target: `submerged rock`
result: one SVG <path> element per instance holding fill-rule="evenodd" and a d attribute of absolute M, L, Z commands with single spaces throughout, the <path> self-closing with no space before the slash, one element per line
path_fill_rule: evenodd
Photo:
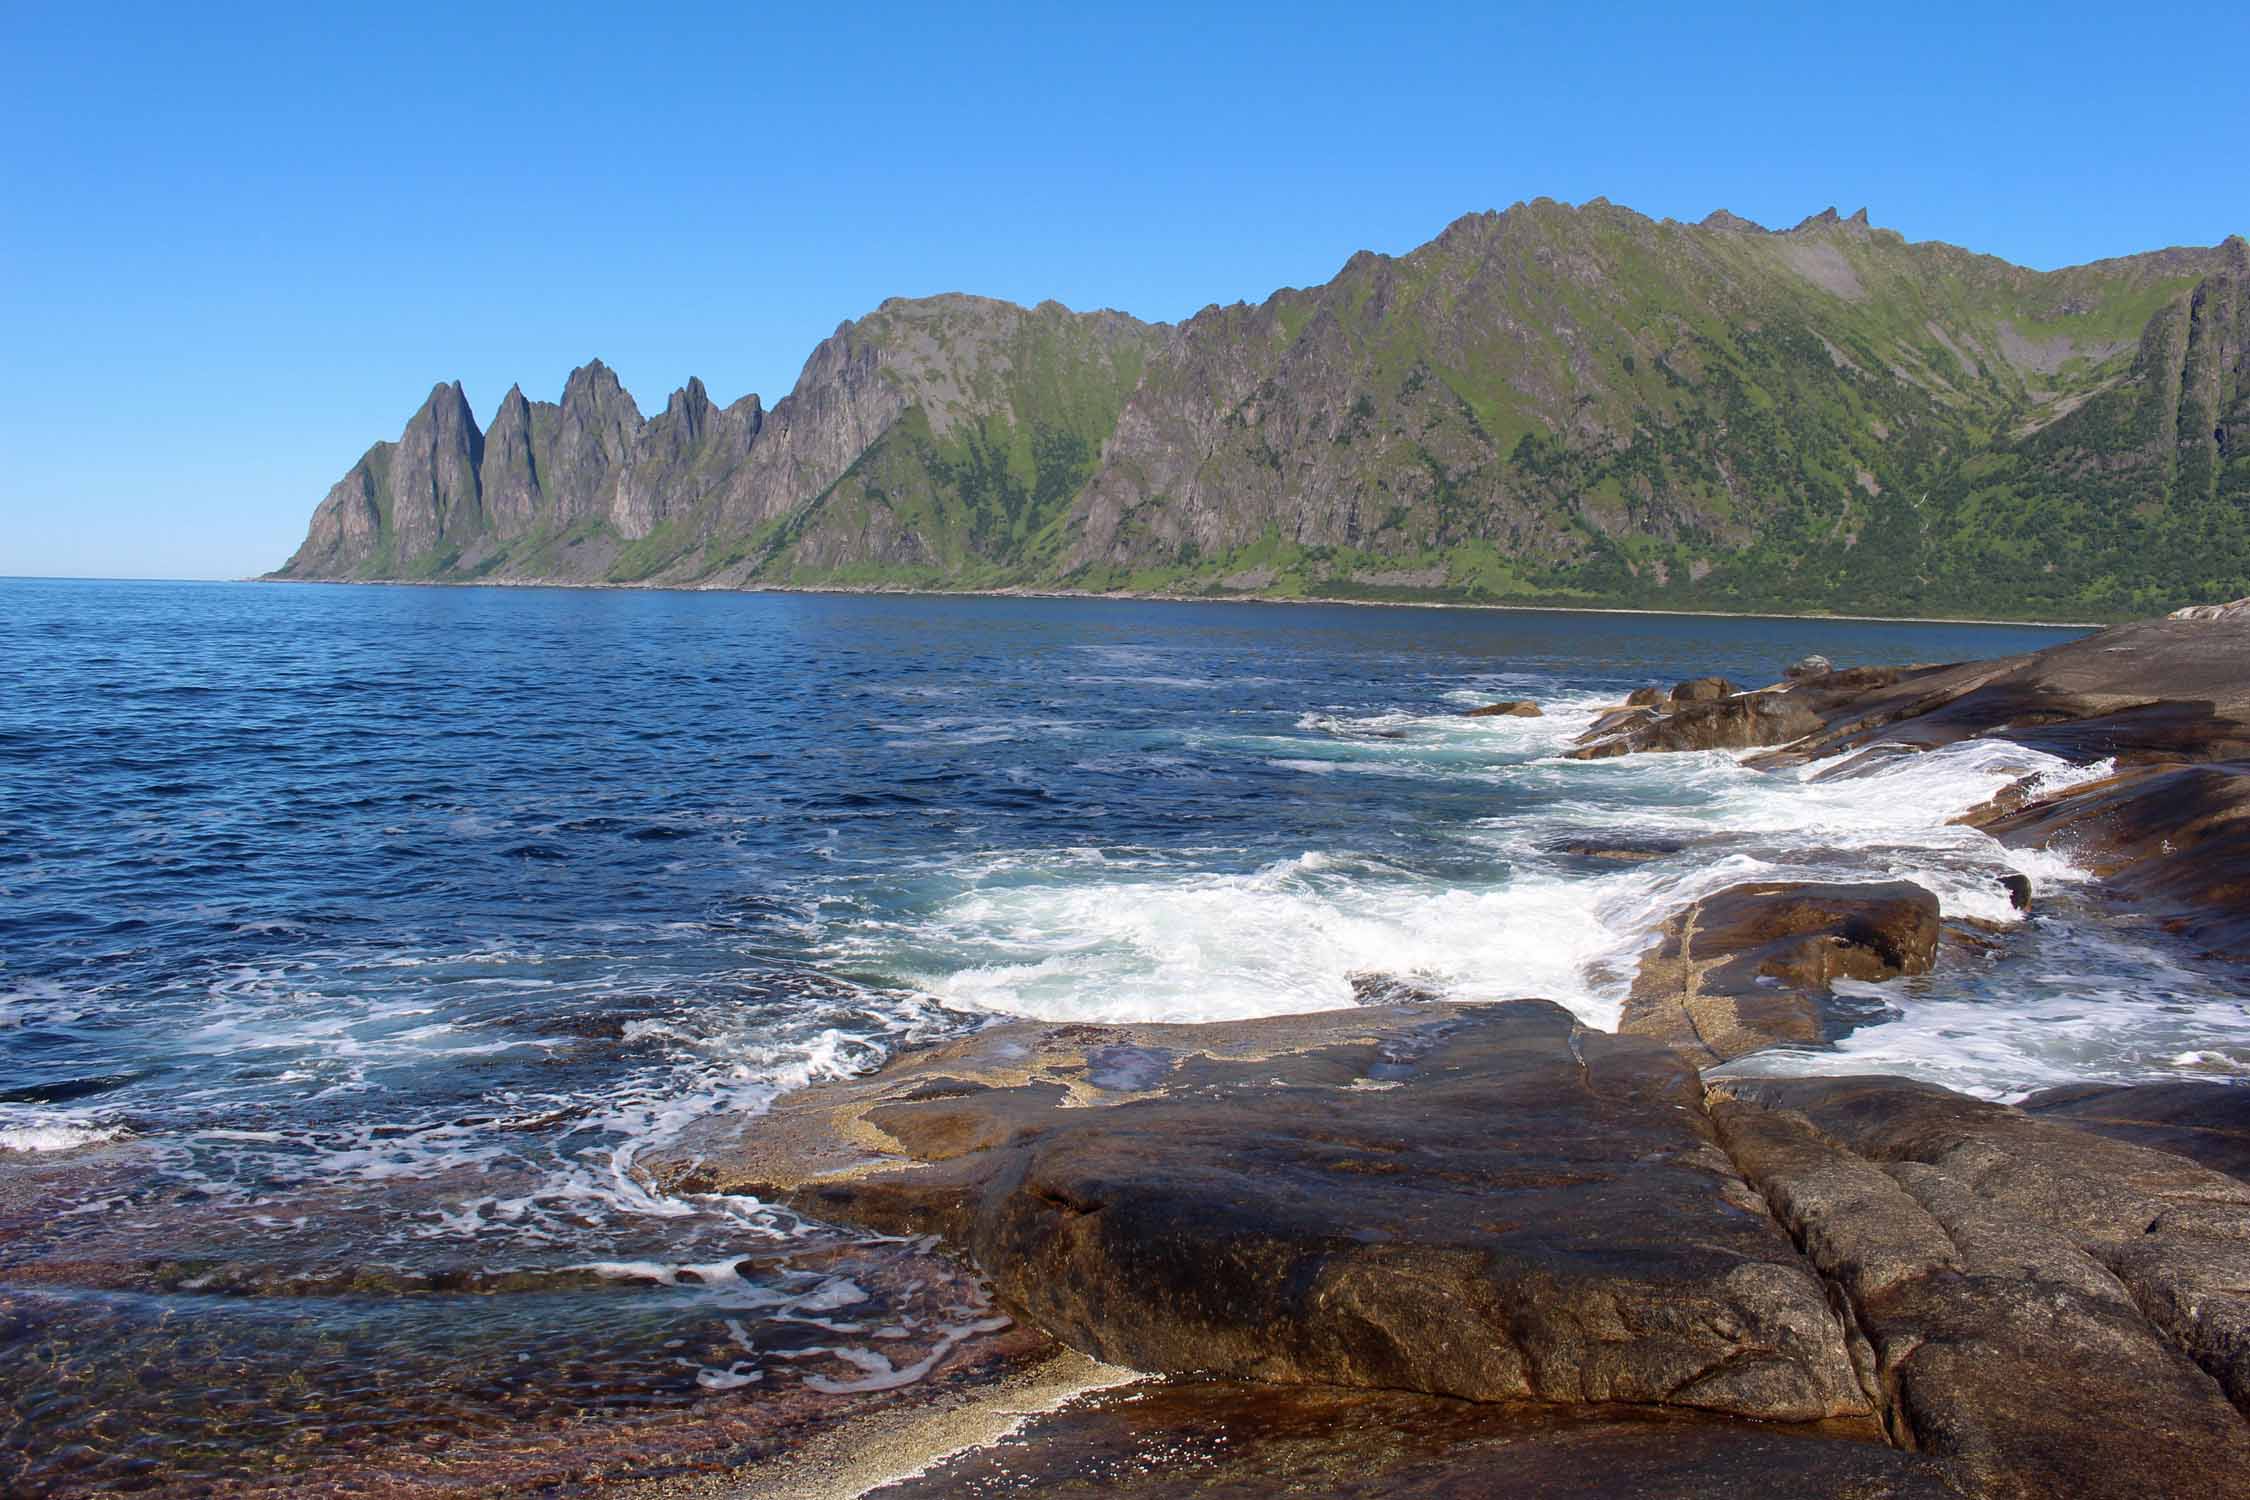
<path fill-rule="evenodd" d="M 1541 846 L 1545 851 L 1579 858 L 1630 863 L 1642 863 L 1664 858 L 1681 852 L 1690 846 L 1690 839 L 1619 832 L 1615 833 L 1592 833 L 1545 841 Z"/>
<path fill-rule="evenodd" d="M 1620 1032 L 1662 1040 L 1701 1066 L 1778 1044 L 1812 1045 L 1824 1039 L 1823 1002 L 1836 978 L 1882 980 L 1930 969 L 1941 931 L 1937 898 L 1918 884 L 1898 881 L 1873 884 L 1749 883 L 1697 900 L 1665 923 L 1659 942 L 1645 956 L 1620 1018 Z"/>
<path fill-rule="evenodd" d="M 1355 971 L 1346 976 L 1356 1002 L 1362 1005 L 1383 1005 L 1401 1003 L 1442 1001 L 1446 998 L 1441 988 L 1420 977 L 1379 971 Z"/>
<path fill-rule="evenodd" d="M 1464 711 L 1461 716 L 1474 718 L 1500 716 L 1543 717 L 1543 709 L 1533 700 L 1510 700 Z"/>

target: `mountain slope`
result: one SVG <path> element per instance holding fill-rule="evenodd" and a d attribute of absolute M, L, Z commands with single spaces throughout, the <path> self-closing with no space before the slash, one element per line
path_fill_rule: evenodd
<path fill-rule="evenodd" d="M 1985 614 L 2133 614 L 2250 589 L 2250 246 L 2167 250 L 2043 274 L 1825 213 L 1777 234 L 1721 212 L 1696 225 L 1654 221 L 1598 200 L 1576 208 L 1544 201 L 1465 218 L 1407 256 L 1356 255 L 1328 284 L 1200 313 L 1177 327 L 957 296 L 890 302 L 816 348 L 791 395 L 766 412 L 754 396 L 720 410 L 693 380 L 647 421 L 598 362 L 573 372 L 559 406 L 510 395 L 480 434 L 457 386 L 439 386 L 396 444 L 377 444 L 320 504 L 304 546 L 276 576 L 971 588 L 995 586 Z"/>

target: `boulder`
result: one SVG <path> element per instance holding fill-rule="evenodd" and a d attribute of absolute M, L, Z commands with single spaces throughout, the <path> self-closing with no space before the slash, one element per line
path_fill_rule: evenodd
<path fill-rule="evenodd" d="M 2250 1495 L 2250 1430 L 2239 1408 L 2250 1396 L 2250 1320 L 2250 1187 L 2179 1157 L 2045 1123 L 2021 1112 L 1906 1079 L 1735 1079 L 1716 1083 L 1710 1111 L 1731 1156 L 1840 1295 L 1887 1427 L 1898 1446 L 1954 1460 L 1973 1495 L 2086 1497 Z"/>
<path fill-rule="evenodd" d="M 1785 669 L 1784 680 L 1795 681 L 1826 676 L 1835 670 L 1829 658 L 1816 653 L 1802 658 Z"/>
<path fill-rule="evenodd" d="M 1475 718 L 1500 716 L 1531 717 L 1542 717 L 1544 712 L 1534 700 L 1509 700 L 1464 711 L 1461 716 Z"/>
<path fill-rule="evenodd" d="M 1579 759 L 1595 759 L 1648 751 L 1693 751 L 1781 746 L 1822 729 L 1824 722 L 1813 710 L 1784 693 L 1759 692 L 1711 700 L 1694 700 L 1678 704 L 1670 711 L 1644 721 L 1591 730 L 1566 756 Z"/>
<path fill-rule="evenodd" d="M 1646 953 L 1621 1015 L 1620 1032 L 1660 1039 L 1701 1067 L 1778 1044 L 1813 1045 L 1828 1037 L 1824 1003 L 1836 978 L 1880 980 L 1929 971 L 1941 932 L 1937 898 L 1918 884 L 1898 881 L 1871 884 L 1751 883 L 1734 886 L 1692 903 L 1665 923 L 1658 943 Z"/>
<path fill-rule="evenodd" d="M 1653 686 L 1645 686 L 1634 690 L 1625 697 L 1625 704 L 1630 707 L 1653 707 L 1665 703 L 1667 695 L 1663 689 Z"/>
<path fill-rule="evenodd" d="M 1726 679 L 1714 675 L 1678 683 L 1671 691 L 1670 700 L 1674 704 L 1714 701 L 1736 695 L 1739 689 Z"/>
<path fill-rule="evenodd" d="M 1309 1500 L 1484 1500 L 1495 1496 L 1546 1500 L 1735 1500 L 1768 1494 L 1798 1500 L 1950 1500 L 1943 1462 L 1808 1431 L 1614 1409 L 1477 1405 L 1397 1392 L 1199 1382 L 1134 1384 L 1101 1391 L 1029 1422 L 998 1444 L 949 1457 L 918 1475 L 868 1492 L 869 1500 L 955 1500 L 959 1497 L 1082 1497 L 1086 1500 L 1232 1500 L 1283 1495 Z"/>
<path fill-rule="evenodd" d="M 1487 1401 L 1632 1402 L 1787 1421 L 1864 1418 L 1868 1409 L 1821 1286 L 1713 1143 L 1693 1071 L 1660 1044 L 1587 1030 L 1547 1001 L 1395 1006 L 1199 1027 L 1002 1025 L 918 1055 L 870 1079 L 820 1085 L 783 1100 L 733 1146 L 705 1141 L 702 1184 L 779 1196 L 804 1213 L 889 1234 L 941 1234 L 983 1270 L 1004 1302 L 1081 1353 L 1143 1371 L 1401 1390 Z"/>

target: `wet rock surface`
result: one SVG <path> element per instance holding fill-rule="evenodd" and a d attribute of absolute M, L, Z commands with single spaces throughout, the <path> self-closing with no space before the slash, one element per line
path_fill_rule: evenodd
<path fill-rule="evenodd" d="M 2250 1184 L 2144 1142 L 2190 1140 L 2215 1161 L 2238 1160 L 2245 1111 L 2223 1087 L 2056 1090 L 2019 1110 L 1899 1078 L 1698 1079 L 1668 1046 L 1584 1029 L 1544 1001 L 1484 1004 L 1410 1004 L 1198 1027 L 1004 1025 L 900 1059 L 879 1075 L 810 1088 L 673 1169 L 887 1233 L 940 1235 L 988 1276 L 1003 1302 L 1074 1349 L 1186 1382 L 1131 1387 L 1085 1401 L 881 1493 L 895 1497 L 1039 1493 L 1395 1495 L 1695 1495 L 2250 1496 Z M 1900 892 L 1917 942 L 1926 909 Z M 1770 1424 L 1820 1422 L 1820 1438 Z"/>
<path fill-rule="evenodd" d="M 1331 1016 L 1187 1027 L 1004 1026 L 932 1051 L 872 1079 L 808 1090 L 785 1118 L 704 1164 L 717 1185 L 781 1193 L 804 1212 L 889 1233 L 937 1233 L 971 1257 L 1006 1302 L 1077 1350 L 1140 1370 L 1410 1390 L 1475 1399 L 1658 1403 L 1790 1422 L 1866 1415 L 1868 1408 L 1820 1285 L 1714 1143 L 1693 1071 L 1662 1044 L 1582 1029 L 1559 1006 L 1531 1002 L 1369 1008 Z M 1092 1060 L 1123 1046 L 1171 1057 L 1164 1079 L 1140 1089 L 1105 1089 Z"/>
<path fill-rule="evenodd" d="M 1714 701 L 1734 696 L 1740 689 L 1723 677 L 1709 676 L 1678 683 L 1670 693 L 1670 701 L 1676 704 L 1694 702 Z"/>
<path fill-rule="evenodd" d="M 1589 860 L 1622 863 L 1641 863 L 1669 857 L 1687 848 L 1692 841 L 1688 838 L 1643 834 L 1624 830 L 1591 832 L 1548 841 L 1541 846 L 1545 852 Z"/>
<path fill-rule="evenodd" d="M 1537 702 L 1530 700 L 1508 700 L 1464 711 L 1462 716 L 1472 718 L 1505 716 L 1516 717 L 1543 717 L 1543 711 Z"/>
<path fill-rule="evenodd" d="M 2001 736 L 2083 762 L 2114 756 L 2122 763 L 2231 760 L 2250 756 L 2250 675 L 2241 668 L 2250 650 L 2250 616 L 2211 621 L 2155 620 L 2116 626 L 2036 653 L 1939 667 L 1858 668 L 1804 680 L 1775 692 L 1823 720 L 1819 731 L 1791 750 L 1797 759 L 1833 755 L 1887 739 L 1927 748 L 1975 736 Z"/>
<path fill-rule="evenodd" d="M 1620 1018 L 1620 1032 L 1661 1040 L 1701 1067 L 1774 1045 L 1810 1045 L 1825 1040 L 1832 1029 L 1826 1004 L 1836 979 L 1883 980 L 1930 970 L 1941 933 L 1937 898 L 1919 885 L 1902 881 L 1867 884 L 1751 883 L 1732 887 L 1692 903 L 1667 921 L 1658 942 L 1645 955 Z"/>
<path fill-rule="evenodd" d="M 2250 1188 L 2180 1157 L 2075 1130 L 1916 1081 L 1869 1079 L 1731 1080 L 1717 1086 L 1711 1112 L 1730 1153 L 1839 1295 L 1862 1368 L 1895 1444 L 1956 1461 L 1970 1493 L 1996 1496 L 2250 1495 L 2250 1428 L 2242 1421 L 2250 1308 Z"/>
<path fill-rule="evenodd" d="M 2250 958 L 2250 760 L 2189 765 L 2144 765 L 2052 795 L 2017 801 L 2012 808 L 1983 811 L 1974 820 L 2003 844 L 2059 850 L 2102 879 L 2109 896 L 2132 904 L 2162 925 L 2221 958 Z"/>
<path fill-rule="evenodd" d="M 922 1475 L 874 1490 L 870 1500 L 957 1500 L 971 1496 L 1151 1496 L 1249 1500 L 1282 1494 L 1343 1500 L 1484 1500 L 1495 1496 L 1598 1500 L 1661 1496 L 1671 1500 L 1740 1500 L 1740 1496 L 1785 1495 L 1797 1500 L 1920 1500 L 1954 1496 L 1941 1462 L 1805 1430 L 1717 1422 L 1631 1409 L 1480 1405 L 1386 1391 L 1190 1382 L 1141 1384 L 1103 1392 L 1033 1421 L 1002 1443 L 950 1459 Z"/>
<path fill-rule="evenodd" d="M 2048 1089 L 2031 1096 L 2020 1105 L 2024 1113 L 2093 1133 L 2186 1157 L 2209 1169 L 2250 1183 L 2250 1088 L 2219 1082 L 2169 1082 L 2134 1085 L 2075 1084 Z"/>
<path fill-rule="evenodd" d="M 1674 699 L 1667 709 L 1636 718 L 1618 717 L 1595 724 L 1585 742 L 1564 753 L 1570 759 L 1598 759 L 1649 751 L 1692 751 L 1751 748 L 1784 745 L 1817 731 L 1823 722 L 1811 709 L 1781 693 L 1760 691 L 1729 696 Z"/>
<path fill-rule="evenodd" d="M 820 1234 L 693 1266 L 608 1267 L 487 1257 L 352 1253 L 360 1216 L 399 1214 L 507 1180 L 492 1166 L 428 1179 L 376 1206 L 318 1186 L 273 1188 L 256 1207 L 214 1202 L 195 1188 L 151 1194 L 146 1179 L 164 1144 L 131 1140 L 51 1153 L 0 1153 L 0 1495 L 288 1496 L 567 1493 L 694 1472 L 719 1473 L 795 1451 L 840 1422 L 933 1406 L 984 1389 L 1060 1352 L 1038 1329 L 998 1316 L 969 1266 L 928 1244 Z M 836 1350 L 875 1351 L 919 1379 L 891 1383 Z M 347 1238 L 324 1249 L 287 1231 L 309 1221 Z M 100 1214 L 57 1214 L 57 1204 L 109 1196 L 119 1207 Z M 894 1334 L 872 1344 L 837 1334 L 848 1320 Z"/>
<path fill-rule="evenodd" d="M 1693 684 L 1683 684 L 1655 721 L 1593 734 L 1573 753 L 1583 758 L 1655 750 L 1787 747 L 1787 755 L 1768 763 L 1800 763 L 1893 741 L 1925 749 L 1978 736 L 2001 736 L 2079 761 L 2116 757 L 2122 763 L 2250 759 L 2250 677 L 2240 666 L 2250 648 L 2250 615 L 2210 620 L 2165 619 L 2118 626 L 2035 653 L 1945 666 L 1861 667 L 1791 677 L 1782 685 L 1750 692 L 1680 698 Z"/>
<path fill-rule="evenodd" d="M 2021 784 L 1965 818 L 2010 846 L 2060 849 L 2103 878 L 2105 890 L 2221 958 L 2250 958 L 2250 670 L 2250 613 L 2214 609 L 2118 626 L 2035 653 L 1945 666 L 1861 667 L 1791 677 L 1775 687 L 1711 699 L 1679 700 L 1598 719 L 1566 755 L 1583 760 L 1654 751 L 1767 749 L 1749 763 L 1774 770 L 1828 759 L 1820 778 L 1850 777 L 1894 757 L 1974 738 L 2004 738 L 2085 766 L 2113 762 L 2113 775 L 2057 791 Z"/>

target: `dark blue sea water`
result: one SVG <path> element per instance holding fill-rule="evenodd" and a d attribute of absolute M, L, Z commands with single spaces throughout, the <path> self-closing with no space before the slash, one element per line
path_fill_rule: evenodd
<path fill-rule="evenodd" d="M 1992 876 L 2023 868 L 2064 914 L 2076 877 L 2061 859 L 2010 854 L 1946 820 L 2019 775 L 2071 769 L 2009 746 L 1962 746 L 1861 781 L 1820 783 L 1747 771 L 1723 755 L 1560 761 L 1568 737 L 1633 686 L 1711 672 L 1761 684 L 1810 651 L 1844 664 L 1989 656 L 2062 640 L 2057 630 L 1858 622 L 1017 599 L 0 581 L 0 1165 L 0 1383 L 13 1390 L 0 1487 L 231 1472 L 305 1416 L 260 1370 L 278 1349 L 384 1372 L 349 1421 L 468 1428 L 512 1403 L 753 1398 L 786 1382 L 862 1380 L 877 1361 L 803 1355 L 773 1334 L 858 1306 L 933 1337 L 988 1312 L 958 1290 L 888 1291 L 835 1270 L 835 1237 L 752 1200 L 667 1196 L 638 1167 L 689 1123 L 999 1013 L 1085 1019 L 1214 1018 L 1350 1005 L 1355 976 L 1393 974 L 1465 999 L 1544 993 L 1605 1024 L 1651 924 L 1697 891 L 1778 873 L 1902 873 L 1937 888 L 1950 914 L 2015 922 Z M 1909 1070 L 2000 1096 L 2060 1079 L 2244 1067 L 2242 1002 L 2153 937 L 2055 917 L 2010 929 L 2001 952 L 1876 996 L 1842 1063 Z M 197 1358 L 237 1372 L 101 1441 L 99 1416 Z M 1680 856 L 1627 867 L 1569 851 L 1575 836 L 1656 831 L 1692 841 Z M 1458 710 L 1500 696 L 1542 700 L 1545 719 L 1462 719 Z"/>

